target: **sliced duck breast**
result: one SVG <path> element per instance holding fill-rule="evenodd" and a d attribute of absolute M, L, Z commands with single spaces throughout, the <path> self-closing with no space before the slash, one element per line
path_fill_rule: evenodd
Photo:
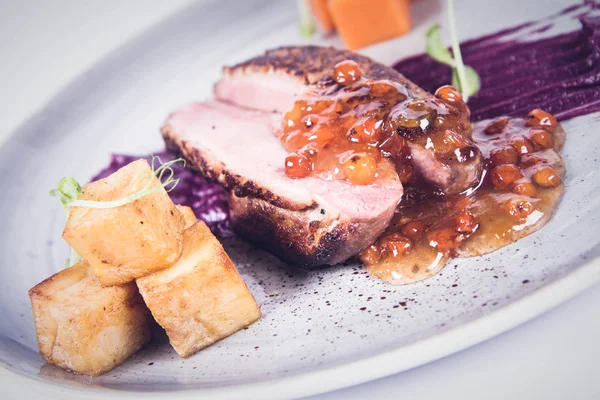
<path fill-rule="evenodd" d="M 392 68 L 355 53 L 343 50 L 313 46 L 281 47 L 234 66 L 224 68 L 222 79 L 214 85 L 215 99 L 192 104 L 172 113 L 161 130 L 170 151 L 183 155 L 204 175 L 219 182 L 231 192 L 230 206 L 233 226 L 238 234 L 266 248 L 283 259 L 295 264 L 310 266 L 339 263 L 367 248 L 387 227 L 403 194 L 403 187 L 395 172 L 366 185 L 355 185 L 344 179 L 326 179 L 317 174 L 294 180 L 285 175 L 285 159 L 288 154 L 277 135 L 282 125 L 283 114 L 291 109 L 297 101 L 318 92 L 341 90 L 332 77 L 335 65 L 344 60 L 355 60 L 366 79 L 392 81 L 406 97 L 406 102 L 423 100 L 436 103 L 440 114 L 452 111 L 451 107 L 418 87 Z M 431 126 L 420 124 L 417 129 L 395 128 L 392 136 L 409 142 L 414 164 L 423 177 L 448 193 L 459 192 L 475 184 L 482 168 L 480 154 L 475 146 L 472 159 L 466 160 L 459 167 L 468 166 L 468 173 L 462 172 L 453 158 L 454 151 L 443 154 L 427 145 Z M 465 144 L 470 145 L 470 125 L 456 126 L 455 130 Z"/>
<path fill-rule="evenodd" d="M 273 132 L 273 124 L 279 123 L 280 115 L 247 109 L 213 100 L 192 104 L 170 115 L 161 131 L 169 149 L 183 156 L 204 175 L 219 182 L 231 191 L 231 212 L 234 229 L 249 240 L 260 244 L 288 262 L 305 266 L 339 263 L 356 254 L 375 240 L 387 226 L 403 193 L 402 185 L 397 178 L 379 184 L 359 186 L 344 180 L 326 180 L 316 177 L 293 179 L 286 177 L 282 163 L 287 154 Z"/>

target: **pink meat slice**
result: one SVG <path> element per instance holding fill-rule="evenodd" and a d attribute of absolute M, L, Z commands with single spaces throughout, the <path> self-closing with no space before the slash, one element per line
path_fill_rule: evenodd
<path fill-rule="evenodd" d="M 270 112 L 284 112 L 292 108 L 304 89 L 304 83 L 301 79 L 279 71 L 269 70 L 265 71 L 248 68 L 241 68 L 232 70 L 225 70 L 223 78 L 214 85 L 214 93 L 216 98 L 222 101 L 247 108 L 250 104 L 252 109 Z"/>

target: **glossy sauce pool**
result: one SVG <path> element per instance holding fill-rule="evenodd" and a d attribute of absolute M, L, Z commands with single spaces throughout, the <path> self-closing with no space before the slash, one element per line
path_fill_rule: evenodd
<path fill-rule="evenodd" d="M 406 284 L 427 278 L 438 272 L 450 258 L 483 255 L 511 243 L 539 229 L 552 215 L 563 192 L 564 163 L 558 153 L 564 142 L 564 132 L 553 116 L 541 110 L 532 110 L 526 119 L 501 117 L 471 125 L 469 121 L 470 111 L 459 92 L 447 85 L 435 90 L 435 96 L 410 91 L 406 85 L 394 81 L 366 79 L 356 62 L 346 60 L 336 65 L 331 76 L 296 102 L 293 108 L 284 115 L 278 137 L 289 154 L 285 162 L 285 174 L 295 180 L 314 174 L 324 179 L 347 179 L 356 185 L 381 184 L 390 179 L 398 179 L 403 183 L 405 193 L 388 228 L 377 240 L 359 255 L 371 274 L 393 284 Z M 438 180 L 436 175 L 446 175 L 448 179 Z"/>
<path fill-rule="evenodd" d="M 281 128 L 276 134 L 289 154 L 285 161 L 285 173 L 290 178 L 297 179 L 311 175 L 326 179 L 347 179 L 357 185 L 379 184 L 398 179 L 405 185 L 414 178 L 409 146 L 429 147 L 427 152 L 442 163 L 460 162 L 474 152 L 467 142 L 471 131 L 469 111 L 460 94 L 450 86 L 440 87 L 434 96 L 413 93 L 405 84 L 385 79 L 367 79 L 354 61 L 347 60 L 337 64 L 332 75 L 319 83 L 294 104 L 293 108 L 284 114 Z"/>
<path fill-rule="evenodd" d="M 554 120 L 548 125 L 539 125 L 540 120 L 532 116 L 530 120 L 502 118 L 479 122 L 473 125 L 473 139 L 482 152 L 486 160 L 484 174 L 479 186 L 459 195 L 445 196 L 434 192 L 427 185 L 417 185 L 406 188 L 406 193 L 389 227 L 376 243 L 361 254 L 361 258 L 367 267 L 369 273 L 392 284 L 405 284 L 425 279 L 437 273 L 453 257 L 470 257 L 488 253 L 522 238 L 541 228 L 551 217 L 564 191 L 563 179 L 565 172 L 564 164 L 559 154 L 565 139 L 564 131 Z"/>

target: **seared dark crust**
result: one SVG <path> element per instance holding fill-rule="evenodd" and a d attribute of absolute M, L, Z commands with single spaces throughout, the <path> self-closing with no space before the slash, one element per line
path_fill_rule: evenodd
<path fill-rule="evenodd" d="M 315 217 L 310 215 L 320 210 L 293 212 L 277 207 L 263 200 L 252 198 L 240 198 L 232 194 L 230 198 L 230 209 L 233 227 L 236 233 L 245 239 L 265 249 L 288 263 L 303 267 L 313 267 L 337 264 L 349 258 L 362 250 L 364 241 L 356 240 L 357 230 L 355 223 L 326 218 L 320 221 L 305 222 Z"/>
<path fill-rule="evenodd" d="M 336 64 L 344 60 L 352 60 L 358 63 L 364 76 L 373 79 L 389 79 L 406 85 L 411 92 L 417 97 L 431 96 L 394 69 L 381 63 L 375 61 L 370 58 L 353 52 L 332 47 L 308 46 L 286 46 L 266 51 L 265 54 L 230 67 L 224 67 L 223 71 L 225 75 L 238 72 L 259 71 L 272 71 L 296 77 L 304 84 L 315 84 L 328 81 Z"/>
<path fill-rule="evenodd" d="M 187 166 L 191 169 L 199 171 L 202 175 L 211 180 L 218 182 L 225 188 L 233 192 L 236 196 L 241 197 L 251 196 L 266 200 L 268 202 L 278 207 L 295 211 L 299 211 L 314 207 L 314 204 L 306 204 L 294 202 L 293 200 L 280 196 L 248 179 L 240 175 L 231 173 L 223 165 L 209 162 L 210 158 L 205 155 L 197 148 L 188 144 L 186 141 L 178 139 L 176 132 L 173 132 L 171 126 L 167 124 L 160 129 L 168 151 L 182 157 L 188 161 Z"/>

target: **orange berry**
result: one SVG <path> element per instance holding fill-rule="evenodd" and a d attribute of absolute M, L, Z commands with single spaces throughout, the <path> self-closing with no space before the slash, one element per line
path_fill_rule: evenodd
<path fill-rule="evenodd" d="M 286 157 L 285 162 L 285 172 L 288 177 L 293 178 L 302 178 L 308 176 L 312 172 L 313 168 L 313 163 L 306 157 L 302 155 L 296 153 L 292 153 Z"/>
<path fill-rule="evenodd" d="M 558 186 L 562 181 L 560 177 L 556 172 L 551 166 L 546 165 L 537 169 L 533 174 L 532 179 L 537 185 L 545 188 L 549 188 Z"/>
<path fill-rule="evenodd" d="M 349 132 L 349 138 L 352 142 L 364 144 L 369 143 L 374 143 L 378 141 L 381 135 L 381 126 L 383 121 L 372 117 L 367 117 L 358 124 L 354 125 Z"/>
<path fill-rule="evenodd" d="M 435 248 L 442 252 L 447 252 L 456 249 L 464 240 L 466 237 L 454 229 L 450 228 L 443 228 L 441 229 L 435 230 L 429 233 L 428 238 L 430 246 Z"/>
<path fill-rule="evenodd" d="M 286 131 L 297 127 L 305 113 L 307 104 L 306 101 L 296 101 L 293 107 L 290 111 L 286 112 L 283 119 L 284 128 Z"/>
<path fill-rule="evenodd" d="M 370 246 L 364 250 L 360 253 L 360 258 L 362 262 L 366 265 L 371 265 L 375 264 L 380 260 L 381 256 L 381 252 L 378 245 L 376 244 Z"/>
<path fill-rule="evenodd" d="M 333 77 L 336 82 L 341 85 L 349 85 L 357 81 L 361 78 L 362 74 L 360 68 L 356 62 L 351 60 L 345 60 L 335 65 L 334 69 L 334 73 Z"/>
<path fill-rule="evenodd" d="M 409 222 L 402 226 L 401 231 L 402 234 L 412 240 L 415 241 L 421 238 L 426 230 L 426 225 L 421 222 L 417 220 L 414 220 Z"/>
<path fill-rule="evenodd" d="M 513 182 L 523 177 L 521 170 L 517 166 L 513 164 L 503 164 L 496 167 L 490 172 L 492 184 L 494 185 L 494 187 L 501 190 L 505 190 L 509 188 Z"/>
<path fill-rule="evenodd" d="M 509 118 L 505 117 L 501 117 L 495 119 L 491 122 L 484 128 L 484 132 L 489 135 L 501 134 L 508 124 L 509 120 Z"/>
<path fill-rule="evenodd" d="M 390 97 L 394 96 L 398 94 L 398 90 L 392 85 L 388 83 L 382 82 L 378 82 L 370 85 L 370 89 L 369 94 L 373 97 Z"/>
<path fill-rule="evenodd" d="M 371 183 L 374 179 L 377 168 L 377 163 L 371 156 L 364 154 L 356 155 L 349 158 L 342 166 L 347 178 L 354 184 L 359 185 L 366 185 Z"/>
<path fill-rule="evenodd" d="M 409 253 L 412 249 L 412 242 L 406 237 L 402 235 L 398 234 L 391 234 L 385 236 L 379 240 L 379 245 L 383 253 L 384 253 L 388 256 L 396 257 L 405 255 Z"/>
<path fill-rule="evenodd" d="M 544 150 L 552 148 L 554 145 L 554 140 L 552 134 L 546 130 L 542 128 L 531 128 L 529 132 L 529 136 L 535 147 L 539 150 Z"/>
<path fill-rule="evenodd" d="M 531 182 L 527 181 L 519 182 L 519 181 L 514 183 L 511 187 L 511 191 L 516 194 L 522 195 L 530 197 L 535 197 L 537 194 L 537 190 L 533 184 Z"/>
<path fill-rule="evenodd" d="M 456 226 L 456 230 L 461 233 L 472 233 L 476 229 L 478 225 L 476 219 L 469 211 L 464 211 L 457 215 L 455 219 Z"/>
<path fill-rule="evenodd" d="M 557 127 L 558 123 L 555 117 L 551 114 L 539 109 L 536 109 L 531 111 L 528 115 L 527 120 L 527 126 L 544 126 L 553 129 Z"/>
<path fill-rule="evenodd" d="M 535 204 L 530 201 L 518 198 L 513 198 L 506 201 L 502 204 L 502 208 L 506 211 L 509 217 L 513 220 L 517 222 L 524 222 L 527 218 L 536 208 Z"/>
<path fill-rule="evenodd" d="M 519 153 L 512 147 L 502 147 L 500 148 L 496 148 L 490 151 L 490 159 L 491 163 L 495 166 L 503 164 L 517 164 L 519 160 Z"/>
<path fill-rule="evenodd" d="M 509 141 L 509 145 L 513 147 L 520 155 L 532 153 L 534 151 L 534 147 L 530 140 L 526 138 L 522 137 L 517 137 L 515 138 L 514 138 Z"/>
<path fill-rule="evenodd" d="M 321 147 L 325 146 L 328 143 L 335 137 L 335 135 L 332 129 L 326 125 L 319 125 L 313 130 L 308 138 L 309 142 L 315 142 Z"/>
<path fill-rule="evenodd" d="M 460 105 L 464 104 L 463 98 L 460 92 L 454 87 L 449 85 L 446 85 L 441 87 L 436 90 L 435 95 L 437 97 L 441 100 L 449 104 L 454 105 Z"/>

